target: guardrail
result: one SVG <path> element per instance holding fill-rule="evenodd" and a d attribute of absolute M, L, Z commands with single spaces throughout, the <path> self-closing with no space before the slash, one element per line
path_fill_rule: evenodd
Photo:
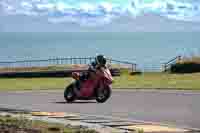
<path fill-rule="evenodd" d="M 34 60 L 30 60 L 14 61 L 0 62 L 0 68 L 4 68 L 13 69 L 23 67 L 23 68 L 36 67 L 42 67 L 61 65 L 66 65 L 83 64 L 90 64 L 96 58 L 92 57 L 69 57 L 65 58 L 58 58 L 50 59 Z M 123 64 L 128 65 L 132 72 L 137 71 L 137 65 L 138 64 L 129 62 L 116 60 L 109 58 L 107 58 L 108 62 L 108 64 Z M 29 69 L 26 70 L 29 71 Z"/>
<path fill-rule="evenodd" d="M 120 64 L 118 65 L 123 64 L 129 65 L 129 67 L 131 70 L 131 72 L 135 72 L 138 71 L 137 64 L 135 63 L 133 63 L 125 61 L 121 61 L 113 59 L 108 59 L 108 63 L 113 64 Z"/>
<path fill-rule="evenodd" d="M 95 57 L 84 57 L 86 58 L 80 57 L 69 57 L 65 58 L 58 58 L 50 59 L 34 60 L 30 60 L 14 61 L 0 62 L 0 67 L 11 67 L 9 68 L 16 67 L 32 67 L 36 66 L 34 67 L 43 66 L 55 65 L 66 64 L 87 64 L 91 63 L 94 58 Z"/>
<path fill-rule="evenodd" d="M 181 60 L 181 56 L 176 56 L 176 57 L 165 63 L 162 64 L 164 64 L 163 67 L 163 71 L 165 72 L 169 70 L 171 66 L 172 65 L 176 63 L 176 62 Z"/>

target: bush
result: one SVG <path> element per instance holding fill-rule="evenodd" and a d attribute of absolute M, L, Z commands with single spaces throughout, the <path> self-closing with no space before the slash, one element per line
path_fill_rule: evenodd
<path fill-rule="evenodd" d="M 171 65 L 169 69 L 170 72 L 173 73 L 191 73 L 200 72 L 200 56 L 193 56 L 191 57 L 184 57 L 179 60 L 174 64 Z"/>
<path fill-rule="evenodd" d="M 191 73 L 200 72 L 200 63 L 196 63 L 188 62 L 186 63 L 177 63 L 171 66 L 170 71 L 173 73 Z"/>

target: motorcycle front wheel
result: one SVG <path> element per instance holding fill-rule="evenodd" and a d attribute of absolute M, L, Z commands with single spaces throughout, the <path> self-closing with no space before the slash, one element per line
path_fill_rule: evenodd
<path fill-rule="evenodd" d="M 71 102 L 75 101 L 76 96 L 74 91 L 73 84 L 70 84 L 70 85 L 66 87 L 64 93 L 64 97 L 66 101 L 67 102 Z"/>
<path fill-rule="evenodd" d="M 99 103 L 103 103 L 107 101 L 110 97 L 112 92 L 111 89 L 111 87 L 110 86 L 106 86 L 105 88 L 99 91 L 97 91 L 96 101 Z"/>

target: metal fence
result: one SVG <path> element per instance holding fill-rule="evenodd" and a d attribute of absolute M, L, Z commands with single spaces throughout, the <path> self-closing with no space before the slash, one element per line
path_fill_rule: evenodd
<path fill-rule="evenodd" d="M 28 60 L 16 61 L 0 62 L 0 68 L 8 68 L 10 69 L 20 67 L 41 67 L 50 66 L 65 65 L 84 64 L 90 64 L 91 62 L 95 60 L 95 58 L 93 57 L 69 57 L 65 58 L 56 58 L 52 59 L 34 60 Z M 137 65 L 138 64 L 129 62 L 116 60 L 109 58 L 107 58 L 108 65 L 109 64 L 116 64 L 117 66 L 121 66 L 129 68 L 132 71 L 137 71 Z"/>
<path fill-rule="evenodd" d="M 94 58 L 92 57 L 82 58 L 70 57 L 68 58 L 57 58 L 51 59 L 35 60 L 28 60 L 16 61 L 4 62 L 0 62 L 0 67 L 6 67 L 10 68 L 17 67 L 29 67 L 46 66 L 54 65 L 71 64 L 87 64 L 91 63 Z"/>
<path fill-rule="evenodd" d="M 163 63 L 163 71 L 165 72 L 169 70 L 172 65 L 180 61 L 181 60 L 181 56 L 178 56 L 165 63 Z"/>
<path fill-rule="evenodd" d="M 12 61 L 0 62 L 0 68 L 7 68 L 9 69 L 25 67 L 25 68 L 34 67 L 43 67 L 50 66 L 69 65 L 89 64 L 96 59 L 93 57 L 68 57 L 66 58 L 56 58 L 50 59 L 34 60 L 30 60 Z M 107 58 L 107 61 L 109 65 L 113 65 L 119 68 L 127 68 L 133 72 L 140 71 L 146 71 L 144 72 L 153 71 L 159 71 L 164 72 L 168 70 L 171 66 L 173 64 L 181 60 L 181 56 L 178 56 L 165 63 L 159 64 L 146 65 L 143 69 L 144 70 L 139 69 L 137 64 L 132 62 L 116 60 L 111 58 Z"/>

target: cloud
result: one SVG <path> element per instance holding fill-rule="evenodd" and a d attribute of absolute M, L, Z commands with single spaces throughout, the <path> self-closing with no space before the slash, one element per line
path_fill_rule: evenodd
<path fill-rule="evenodd" d="M 77 2 L 70 0 L 0 0 L 0 31 L 68 31 L 199 31 L 200 15 L 200 0 L 153 0 L 150 2 L 146 2 L 143 0 L 114 0 L 110 1 L 104 0 L 96 0 L 92 1 L 86 0 L 77 0 Z"/>
<path fill-rule="evenodd" d="M 53 19 L 48 21 L 49 18 L 47 16 L 42 18 L 38 17 L 33 17 L 22 15 L 5 16 L 1 16 L 0 27 L 4 27 L 0 29 L 1 31 L 12 32 L 67 32 L 78 32 L 76 31 L 83 32 L 93 31 L 100 32 L 174 32 L 179 31 L 183 32 L 192 31 L 200 31 L 200 27 L 199 23 L 195 22 L 186 22 L 173 20 L 163 17 L 159 15 L 149 14 L 144 14 L 135 18 L 128 15 L 126 16 L 121 16 L 117 18 L 113 18 L 111 22 L 110 20 L 112 19 L 104 20 L 100 20 L 96 22 L 96 19 L 90 20 L 90 22 L 89 26 L 86 26 L 88 21 L 82 21 L 82 26 L 74 17 L 74 20 L 71 18 L 56 19 L 54 21 Z M 100 22 L 104 23 L 103 25 L 101 24 L 97 24 L 95 23 Z M 103 22 L 108 21 L 107 24 Z"/>
<path fill-rule="evenodd" d="M 180 0 L 152 0 L 151 2 L 147 2 L 140 0 L 120 0 L 112 1 L 100 0 L 102 1 L 96 0 L 92 1 L 86 0 L 79 0 L 75 2 L 68 0 L 38 0 L 0 0 L 0 6 L 4 13 L 8 15 L 16 15 L 37 16 L 47 18 L 48 22 L 59 23 L 68 22 L 70 17 L 75 23 L 79 22 L 80 26 L 81 25 L 85 24 L 85 26 L 103 25 L 109 22 L 111 23 L 115 18 L 131 15 L 134 17 L 139 16 L 145 13 L 160 15 L 168 18 L 177 20 L 182 21 L 200 21 L 200 2 L 196 2 L 199 0 L 192 1 L 186 0 L 188 1 Z"/>

